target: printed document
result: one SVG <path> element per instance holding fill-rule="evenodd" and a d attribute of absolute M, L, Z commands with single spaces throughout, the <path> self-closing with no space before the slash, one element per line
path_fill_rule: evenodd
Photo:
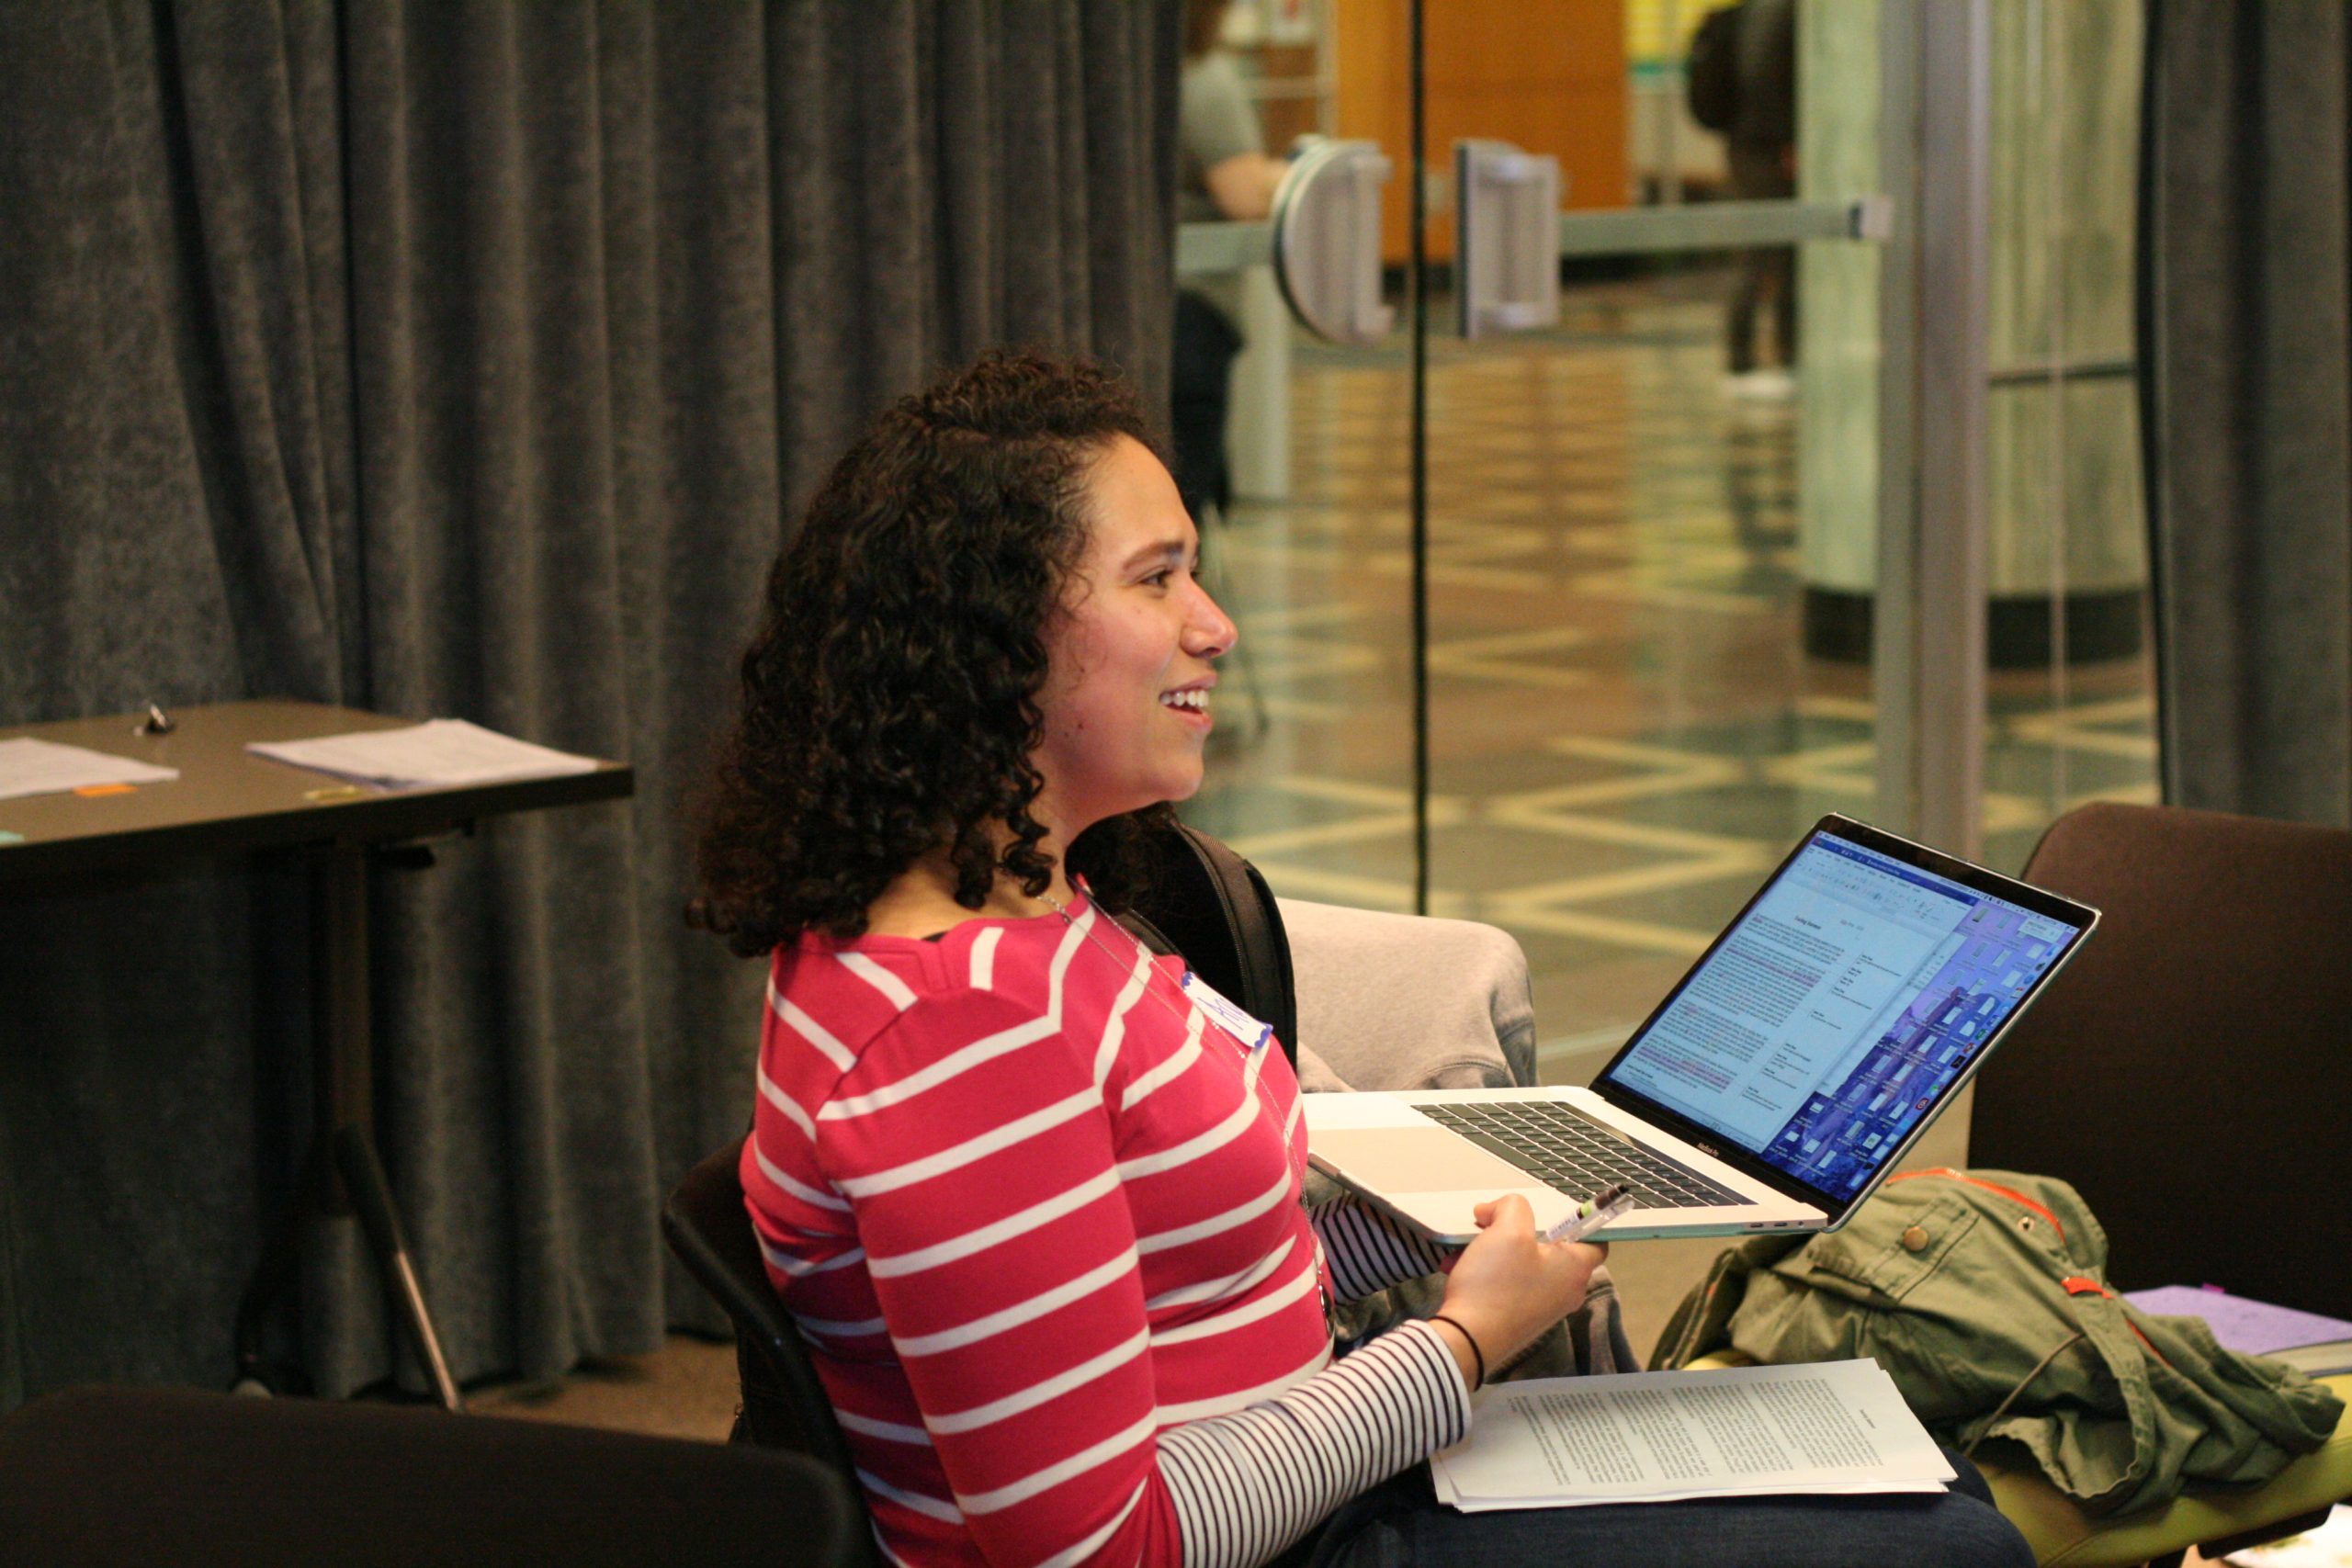
<path fill-rule="evenodd" d="M 414 726 L 283 742 L 249 742 L 247 750 L 258 755 L 332 775 L 396 789 L 478 785 L 520 779 L 593 772 L 598 765 L 596 759 L 561 752 L 508 737 L 462 720 L 436 719 Z"/>
<path fill-rule="evenodd" d="M 118 784 L 134 785 L 172 781 L 179 777 L 178 771 L 88 749 L 34 739 L 0 739 L 0 800 Z"/>
<path fill-rule="evenodd" d="M 1465 1512 L 1759 1495 L 1938 1492 L 1956 1474 L 1878 1364 L 1864 1359 L 1828 1363 L 1638 1373 L 1499 1383 L 1479 1392 L 1469 1438 L 1430 1461 L 1439 1498 Z"/>

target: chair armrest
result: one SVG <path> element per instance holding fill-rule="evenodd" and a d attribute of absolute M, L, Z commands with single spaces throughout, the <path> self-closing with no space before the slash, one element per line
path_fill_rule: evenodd
<path fill-rule="evenodd" d="M 2025 1534 L 2042 1564 L 2064 1563 L 2069 1568 L 2118 1568 L 2159 1560 L 2196 1544 L 2207 1560 L 2278 1533 L 2277 1527 L 2352 1498 L 2352 1375 L 2320 1380 L 2348 1404 L 2335 1433 L 2320 1450 L 2297 1457 L 2267 1482 L 2250 1486 L 2191 1485 L 2168 1504 L 2126 1515 L 2098 1517 L 2087 1514 L 2019 1454 L 1989 1447 L 1975 1457 L 2001 1512 Z"/>
<path fill-rule="evenodd" d="M 1300 1080 L 1308 1090 L 1498 1087 L 1535 1083 L 1534 1024 L 1527 960 L 1514 939 L 1496 927 L 1470 921 L 1403 915 L 1281 898 L 1278 902 L 1296 976 Z"/>

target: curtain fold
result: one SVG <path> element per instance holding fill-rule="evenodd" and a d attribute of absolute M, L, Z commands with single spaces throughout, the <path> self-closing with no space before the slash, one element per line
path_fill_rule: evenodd
<path fill-rule="evenodd" d="M 454 1370 L 548 1375 L 587 1355 L 650 1348 L 667 1324 L 722 1322 L 664 1261 L 655 1217 L 669 1185 L 748 1119 L 761 973 L 681 923 L 692 885 L 688 815 L 767 567 L 824 468 L 874 408 L 994 342 L 1100 353 L 1159 394 L 1170 313 L 1176 7 L 825 0 L 529 7 L 79 0 L 0 9 L 0 724 L 271 694 L 481 724 L 636 764 L 632 801 L 494 820 L 436 846 L 431 868 L 379 870 L 373 893 L 378 1132 Z M 68 1381 L 120 1376 L 225 1381 L 231 1317 L 268 1211 L 290 1191 L 304 1124 L 305 959 L 298 868 L 218 864 L 85 887 L 1 888 L 0 1405 Z M 365 1385 L 394 1365 L 376 1281 L 345 1223 L 310 1237 L 302 1357 L 326 1393 Z"/>
<path fill-rule="evenodd" d="M 2352 39 L 2343 7 L 2327 0 L 2150 0 L 2139 283 L 2144 434 L 2157 611 L 2159 695 L 2165 796 L 2173 804 L 2352 827 L 2352 213 L 2347 212 L 2347 143 L 2352 141 Z"/>

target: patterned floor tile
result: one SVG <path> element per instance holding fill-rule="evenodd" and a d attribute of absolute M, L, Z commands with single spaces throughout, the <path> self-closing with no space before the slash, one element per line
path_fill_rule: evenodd
<path fill-rule="evenodd" d="M 1559 333 L 1495 344 L 1430 344 L 1430 546 L 1432 910 L 1501 923 L 1528 951 L 1553 1061 L 1582 1068 L 1646 1013 L 1803 829 L 1826 811 L 1871 812 L 1877 766 L 1868 671 L 1806 660 L 1799 645 L 1795 406 L 1728 402 L 1720 392 L 1721 279 L 1690 273 L 1569 290 Z M 1206 544 L 1214 582 L 1240 624 L 1247 655 L 1228 664 L 1212 781 L 1186 815 L 1237 845 L 1285 895 L 1404 909 L 1412 899 L 1410 540 L 1407 360 L 1400 348 L 1365 354 L 1303 344 L 1294 360 L 1294 496 L 1282 506 L 1240 502 Z M 1985 854 L 1996 864 L 2018 864 L 2052 815 L 2086 798 L 2153 798 L 2154 761 L 2148 669 L 2135 660 L 2049 678 L 1999 676 L 1987 716 Z"/>

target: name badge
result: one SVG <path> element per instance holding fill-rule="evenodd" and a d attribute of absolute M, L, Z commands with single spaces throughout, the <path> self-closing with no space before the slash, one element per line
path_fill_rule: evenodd
<path fill-rule="evenodd" d="M 1179 982 L 1187 998 L 1213 1021 L 1240 1043 L 1245 1050 L 1253 1054 L 1264 1047 L 1272 1038 L 1272 1025 L 1264 1023 L 1220 994 L 1197 975 L 1188 970 Z"/>

